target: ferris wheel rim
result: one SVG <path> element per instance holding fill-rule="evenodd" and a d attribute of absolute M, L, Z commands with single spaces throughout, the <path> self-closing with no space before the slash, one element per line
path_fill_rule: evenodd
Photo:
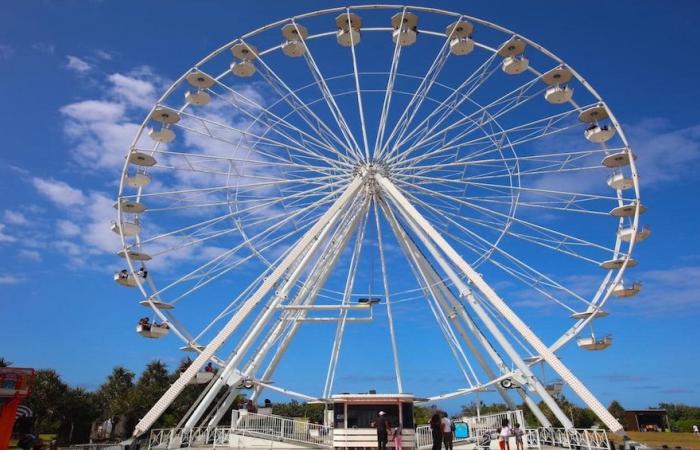
<path fill-rule="evenodd" d="M 358 5 L 356 6 L 325 9 L 291 17 L 263 26 L 232 41 L 211 53 L 196 64 L 168 88 L 155 104 L 143 122 L 130 148 L 134 148 L 148 123 L 151 112 L 161 105 L 189 73 L 227 49 L 233 44 L 249 38 L 255 35 L 291 21 L 300 20 L 315 15 L 329 14 L 354 10 L 383 9 L 405 9 L 413 11 L 422 11 L 464 18 L 504 33 L 520 37 L 537 50 L 554 60 L 564 65 L 562 60 L 542 46 L 521 35 L 492 23 L 477 18 L 439 9 L 414 6 L 390 5 Z M 601 309 L 606 304 L 610 297 L 612 286 L 620 282 L 629 262 L 636 240 L 634 235 L 627 248 L 622 266 L 615 274 L 612 282 L 613 272 L 609 270 L 591 303 Z M 559 348 L 578 335 L 595 316 L 579 320 L 569 331 L 573 332 L 565 341 L 561 340 L 570 333 L 568 331 L 551 346 L 555 350 Z M 122 177 L 120 182 L 117 212 L 117 219 L 121 224 L 124 214 L 121 203 L 123 197 L 125 177 L 128 172 L 129 164 L 127 160 L 122 171 Z M 605 104 L 602 98 L 588 82 L 574 69 L 567 65 L 575 77 L 600 103 Z M 635 199 L 639 204 L 639 184 L 635 161 L 630 157 L 630 168 L 634 185 Z M 609 113 L 611 121 L 615 127 L 626 149 L 629 147 L 624 131 L 610 109 L 606 107 Z M 639 209 L 637 206 L 632 221 L 635 230 L 639 225 Z M 134 263 L 127 252 L 125 258 L 132 273 L 136 272 Z M 162 320 L 167 320 L 166 315 L 151 303 L 151 307 Z M 615 245 L 615 253 L 619 255 L 622 245 L 622 241 L 618 235 Z M 140 283 L 138 287 L 145 299 L 150 301 L 151 297 Z M 120 236 L 124 252 L 133 246 L 127 246 L 125 236 L 122 232 Z M 619 205 L 623 206 L 623 200 L 618 189 L 617 193 Z M 136 199 L 140 198 L 141 189 L 139 189 Z M 140 244 L 140 237 L 137 236 L 136 243 Z M 153 283 L 153 279 L 149 279 L 148 283 Z M 186 103 L 181 111 L 187 108 Z M 310 39 L 318 35 L 310 35 Z M 606 290 L 603 286 L 609 286 Z"/>

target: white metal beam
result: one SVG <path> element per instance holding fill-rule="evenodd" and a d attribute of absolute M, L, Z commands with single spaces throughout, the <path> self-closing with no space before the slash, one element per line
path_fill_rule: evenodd
<path fill-rule="evenodd" d="M 210 342 L 197 357 L 139 422 L 134 429 L 133 436 L 139 436 L 145 433 L 184 389 L 190 381 L 214 355 L 252 310 L 265 296 L 308 246 L 326 226 L 331 219 L 354 197 L 363 182 L 362 177 L 357 176 L 348 186 L 338 199 L 324 214 L 318 221 L 296 244 L 294 248 L 266 280 L 264 280 L 259 289 L 249 298 L 215 337 Z"/>
<path fill-rule="evenodd" d="M 450 245 L 441 235 L 413 206 L 393 184 L 392 182 L 380 174 L 375 174 L 375 178 L 383 190 L 405 216 L 426 233 L 430 240 L 438 246 L 444 254 L 471 282 L 486 298 L 494 307 L 528 342 L 550 366 L 593 411 L 611 431 L 618 433 L 623 431 L 623 427 L 594 396 L 588 389 L 509 307 L 483 279 Z M 531 376 L 536 380 L 526 364 L 516 355 L 515 363 L 525 376 Z M 574 428 L 569 419 L 559 418 L 565 428 Z M 544 395 L 540 394 L 546 402 L 549 396 L 545 390 Z"/>

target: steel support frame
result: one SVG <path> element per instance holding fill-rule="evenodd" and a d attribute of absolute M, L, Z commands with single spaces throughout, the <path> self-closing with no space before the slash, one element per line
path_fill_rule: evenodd
<path fill-rule="evenodd" d="M 267 308 L 255 322 L 228 360 L 223 370 L 222 376 L 217 380 L 212 388 L 185 423 L 185 428 L 193 428 L 211 405 L 223 386 L 227 384 L 231 386 L 238 384 L 244 376 L 237 367 L 265 327 L 277 311 L 277 307 L 286 299 L 289 292 L 302 274 L 306 270 L 309 263 L 333 227 L 334 223 L 340 219 L 346 205 L 350 204 L 349 200 L 331 216 L 325 223 L 323 228 L 318 234 L 313 241 L 308 244 L 308 248 L 298 257 L 293 269 L 289 268 L 291 272 L 284 280 L 282 284 L 277 290 Z"/>
<path fill-rule="evenodd" d="M 444 282 L 434 268 L 425 257 L 398 222 L 386 203 L 381 198 L 380 205 L 391 226 L 409 261 L 413 258 L 421 267 L 420 271 L 428 277 L 425 281 L 429 285 L 435 287 L 440 295 L 437 299 L 445 310 L 453 311 L 447 315 L 488 377 L 492 380 L 498 378 L 493 369 L 486 360 L 474 341 L 465 330 L 459 320 L 461 319 L 492 361 L 498 368 L 502 376 L 509 373 L 509 369 L 483 333 L 469 315 L 464 306 Z M 516 389 L 519 395 L 543 426 L 548 427 L 552 426 L 550 422 L 533 399 L 523 389 Z M 515 410 L 516 406 L 510 394 L 499 383 L 494 386 L 510 409 Z"/>
<path fill-rule="evenodd" d="M 436 247 L 470 280 L 471 284 L 479 290 L 505 320 L 512 326 L 591 409 L 612 432 L 623 433 L 623 427 L 588 389 L 508 306 L 471 266 L 458 254 L 442 236 L 413 206 L 389 179 L 378 173 L 374 175 L 382 190 L 403 216 L 419 234 L 421 240 L 435 257 L 438 253 Z M 529 367 L 514 350 L 509 352 L 504 343 L 512 350 L 506 339 L 496 328 L 492 330 L 488 323 L 479 312 L 478 301 L 470 290 L 454 272 L 450 269 L 452 281 L 460 288 L 460 294 L 466 296 L 470 304 L 507 352 L 522 374 L 534 387 L 553 412 L 557 412 L 557 417 L 565 428 L 573 428 L 573 424 L 564 414 L 546 390 L 532 373 Z M 442 265 L 449 266 L 441 257 Z M 564 417 L 559 417 L 560 412 Z"/>
<path fill-rule="evenodd" d="M 185 388 L 189 382 L 215 354 L 215 353 L 235 331 L 243 321 L 268 293 L 310 244 L 319 238 L 318 236 L 332 219 L 354 198 L 363 183 L 363 174 L 359 174 L 349 184 L 333 205 L 329 208 L 312 228 L 308 230 L 289 253 L 262 284 L 245 302 L 229 321 L 210 342 L 165 393 L 137 424 L 133 432 L 133 436 L 140 436 L 150 429 L 155 422 Z"/>
<path fill-rule="evenodd" d="M 241 377 L 250 377 L 257 371 L 274 344 L 284 332 L 287 327 L 288 316 L 296 315 L 299 319 L 305 317 L 307 312 L 312 309 L 318 293 L 335 266 L 349 239 L 357 228 L 358 223 L 366 211 L 366 204 L 355 216 L 351 218 L 345 228 L 339 232 L 340 236 L 333 239 L 333 243 L 327 247 L 324 253 L 315 264 L 308 278 L 315 281 L 305 283 L 288 307 L 279 307 L 285 311 L 263 341 L 243 371 Z M 206 426 L 210 428 L 216 427 L 241 390 L 235 386 L 231 386 L 231 390 L 212 416 L 207 422 Z M 284 353 L 300 322 L 295 322 L 281 343 L 261 380 L 265 383 L 271 374 L 270 367 L 274 370 L 276 364 Z M 254 397 L 260 392 L 260 386 L 256 385 Z"/>

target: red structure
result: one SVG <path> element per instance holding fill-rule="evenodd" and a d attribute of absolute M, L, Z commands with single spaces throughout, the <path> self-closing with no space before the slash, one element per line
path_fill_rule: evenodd
<path fill-rule="evenodd" d="M 35 373 L 34 369 L 26 368 L 13 368 L 5 367 L 0 369 L 0 450 L 7 450 L 12 431 L 16 417 L 17 409 L 23 399 L 30 395 Z"/>

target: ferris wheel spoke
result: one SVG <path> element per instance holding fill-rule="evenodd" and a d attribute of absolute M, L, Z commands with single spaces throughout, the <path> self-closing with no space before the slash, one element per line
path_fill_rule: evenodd
<path fill-rule="evenodd" d="M 379 125 L 376 133 L 374 150 L 375 160 L 380 155 L 383 147 L 383 142 L 392 98 L 399 64 L 402 47 L 398 38 L 397 37 L 393 51 L 389 74 L 387 81 L 384 98 L 380 115 Z M 403 23 L 406 8 L 403 8 L 400 23 Z"/>
<path fill-rule="evenodd" d="M 241 267 L 249 261 L 257 257 L 257 254 L 250 254 L 234 261 L 228 265 L 218 267 L 217 270 L 200 277 L 203 278 L 184 292 L 174 297 L 170 303 L 175 304 L 190 296 L 200 289 L 205 287 L 233 270 Z M 295 231 L 286 234 L 276 238 L 268 243 L 261 245 L 260 250 L 263 251 L 270 249 L 277 245 L 282 243 L 297 232 Z M 228 305 L 225 310 L 212 324 L 232 313 L 236 303 L 235 301 Z M 207 326 L 195 337 L 195 341 L 203 336 L 211 327 Z M 308 222 L 304 228 L 311 226 L 313 222 Z M 179 284 L 189 280 L 187 279 L 182 279 Z M 190 276 L 197 275 L 190 272 Z"/>
<path fill-rule="evenodd" d="M 362 99 L 362 93 L 360 83 L 357 60 L 355 49 L 354 35 L 350 31 L 350 48 L 352 60 L 356 94 L 360 121 L 365 155 L 366 160 L 370 161 L 369 152 L 369 148 L 365 118 L 364 107 Z M 350 8 L 346 8 L 346 17 L 349 24 L 353 23 L 352 22 L 350 14 Z"/>
<path fill-rule="evenodd" d="M 305 160 L 304 164 L 279 158 L 264 160 L 240 157 L 226 156 L 208 154 L 181 152 L 169 150 L 163 150 L 159 148 L 152 151 L 153 154 L 160 154 L 169 156 L 180 157 L 186 160 L 189 168 L 195 165 L 192 160 L 200 160 L 240 164 L 245 167 L 250 166 L 268 166 L 277 168 L 294 169 L 302 169 L 309 172 L 316 172 L 322 174 L 337 173 L 337 169 L 331 166 L 323 166 L 312 164 L 320 161 L 316 158 Z M 174 166 L 167 166 L 170 168 L 178 168 Z"/>
<path fill-rule="evenodd" d="M 335 121 L 343 136 L 348 148 L 351 148 L 356 155 L 361 155 L 361 150 L 352 132 L 345 119 L 341 109 L 339 108 L 323 74 L 317 64 L 305 39 L 300 40 L 305 47 L 304 58 L 318 86 Z M 296 21 L 291 22 L 299 34 L 301 34 Z M 369 160 L 367 145 L 365 147 L 365 159 Z"/>
<path fill-rule="evenodd" d="M 495 252 L 506 258 L 520 267 L 525 269 L 537 277 L 535 280 L 541 283 L 544 281 L 552 286 L 557 288 L 589 306 L 593 306 L 593 304 L 578 294 L 567 288 L 541 272 L 535 269 L 510 253 L 498 246 L 490 242 L 477 233 L 469 229 L 462 224 L 448 217 L 443 218 L 448 221 L 463 232 L 474 238 L 475 241 L 481 242 L 484 247 L 491 253 Z M 421 200 L 410 193 L 405 194 L 413 199 L 416 203 L 429 210 L 433 211 L 440 216 L 440 211 L 435 209 L 433 206 Z M 460 238 L 449 232 L 444 232 L 454 238 L 458 238 L 461 242 L 465 242 Z M 597 261 L 591 260 L 587 262 L 595 262 L 597 265 Z M 491 257 L 487 260 L 491 261 Z"/>
<path fill-rule="evenodd" d="M 246 208 L 225 214 L 213 219 L 208 220 L 195 224 L 186 226 L 170 232 L 160 234 L 151 238 L 141 241 L 139 245 L 144 245 L 162 239 L 188 232 L 183 237 L 188 238 L 197 233 L 200 229 L 209 227 L 213 224 L 218 223 L 223 219 L 236 217 L 247 213 L 250 214 L 265 210 L 281 202 L 283 198 L 274 198 L 265 202 L 257 201 Z M 336 192 L 332 192 L 321 199 L 295 211 L 291 214 L 287 211 L 283 211 L 276 215 L 264 216 L 255 221 L 250 222 L 253 225 L 259 225 L 266 221 L 275 220 L 279 218 L 292 220 L 297 216 L 316 209 L 331 200 Z M 238 231 L 234 228 L 222 231 L 215 236 L 209 237 L 209 239 L 233 232 Z M 324 186 L 316 189 L 317 191 L 321 192 L 329 186 Z M 191 241 L 186 244 L 191 246 L 196 241 Z M 300 197 L 305 196 L 305 194 L 297 194 L 296 196 Z M 286 223 L 288 220 L 283 220 L 280 225 Z"/>
<path fill-rule="evenodd" d="M 451 197 L 425 188 L 409 184 L 406 184 L 406 189 L 414 198 L 418 198 L 411 192 L 420 191 L 425 193 L 430 196 L 439 197 L 450 199 L 485 215 L 498 218 L 504 220 L 504 224 L 508 222 L 514 222 L 534 231 L 551 236 L 555 239 L 562 240 L 571 243 L 597 248 L 604 251 L 612 251 L 612 249 L 590 241 L 567 234 L 557 230 L 530 222 L 511 214 L 507 214 L 497 211 L 492 208 L 488 208 L 475 204 L 473 204 L 464 199 Z M 423 202 L 424 206 L 427 203 Z"/>
<path fill-rule="evenodd" d="M 391 141 L 395 136 L 398 143 L 401 139 L 415 117 L 423 102 L 427 97 L 429 92 L 442 70 L 451 52 L 449 44 L 454 32 L 454 26 L 442 46 L 436 55 L 431 65 L 422 79 L 421 83 L 410 98 L 409 102 L 396 122 L 389 136 L 379 149 L 375 159 L 381 159 Z M 462 20 L 462 16 L 459 17 L 458 22 Z"/>
<path fill-rule="evenodd" d="M 418 136 L 424 137 L 432 134 L 438 126 L 439 126 L 466 101 L 471 98 L 471 95 L 483 84 L 488 80 L 490 76 L 498 70 L 499 66 L 492 67 L 497 58 L 497 54 L 494 53 L 453 91 L 424 119 L 407 135 L 395 145 L 392 152 L 389 156 L 397 156 L 396 152 L 411 139 Z M 431 126 L 430 122 L 434 116 L 440 114 Z M 464 93 L 461 92 L 466 89 Z"/>
<path fill-rule="evenodd" d="M 280 159 L 279 155 L 272 154 L 265 151 L 258 145 L 251 145 L 248 139 L 253 137 L 257 142 L 261 142 L 272 147 L 304 155 L 321 160 L 331 166 L 335 166 L 347 164 L 341 160 L 335 160 L 317 153 L 311 152 L 302 147 L 299 147 L 257 134 L 245 129 L 238 128 L 189 112 L 183 111 L 181 114 L 185 117 L 200 123 L 204 130 L 198 130 L 192 127 L 188 127 L 179 121 L 175 126 L 186 131 L 194 133 L 210 138 L 214 140 L 232 145 L 236 149 L 240 149 L 241 143 L 246 142 L 248 145 L 245 150 L 256 152 L 269 157 Z M 217 127 L 228 132 L 237 137 L 237 141 L 233 141 L 223 136 L 215 135 L 211 128 Z"/>
<path fill-rule="evenodd" d="M 401 161 L 400 165 L 414 165 L 435 155 L 478 144 L 488 140 L 496 142 L 495 144 L 472 154 L 474 156 L 481 156 L 493 151 L 501 151 L 504 140 L 508 140 L 508 147 L 513 148 L 524 143 L 543 138 L 547 136 L 569 130 L 581 126 L 577 123 L 559 126 L 559 123 L 571 117 L 577 110 L 573 109 L 564 112 L 551 115 L 525 124 L 502 130 L 463 142 L 458 142 L 463 136 L 464 132 L 452 139 L 438 149 L 425 154 L 412 157 Z M 517 133 L 525 133 L 524 135 L 512 140 L 510 135 Z M 467 132 L 471 133 L 472 129 Z"/>
<path fill-rule="evenodd" d="M 258 112 L 257 116 L 253 113 L 242 107 L 239 102 L 233 101 L 230 96 L 222 95 L 214 91 L 212 91 L 217 97 L 239 110 L 250 118 L 254 120 L 253 124 L 258 121 L 265 123 L 270 129 L 287 139 L 295 145 L 302 148 L 307 147 L 275 126 L 282 125 L 291 132 L 298 133 L 300 137 L 304 138 L 329 152 L 335 152 L 334 148 L 325 142 L 314 136 L 304 131 L 283 118 L 277 115 L 254 100 L 244 95 L 238 90 L 233 89 L 229 86 L 222 82 L 217 77 L 213 77 L 217 84 L 235 99 L 239 99 L 253 110 Z"/>
<path fill-rule="evenodd" d="M 287 214 L 281 214 L 278 221 L 253 237 L 241 243 L 215 258 L 200 266 L 166 286 L 157 291 L 155 295 L 160 295 L 183 282 L 193 278 L 218 261 L 231 256 L 242 249 L 247 247 L 251 239 L 262 239 L 292 221 L 296 216 L 300 216 L 304 211 L 300 210 L 291 215 Z M 299 233 L 299 231 L 307 228 L 313 225 L 315 218 L 310 218 L 295 228 L 295 229 L 261 244 L 259 251 L 263 251 L 286 240 Z M 216 277 L 211 277 L 205 284 L 209 283 L 215 279 L 241 265 L 257 255 L 251 254 L 233 262 L 232 264 L 220 270 Z M 186 297 L 196 290 L 204 286 L 204 284 L 199 284 L 173 299 L 171 303 L 175 303 Z"/>
<path fill-rule="evenodd" d="M 357 156 L 356 149 L 341 140 L 316 113 L 303 102 L 298 96 L 279 76 L 261 57 L 256 58 L 262 65 L 260 72 L 263 77 L 268 83 L 294 110 L 323 141 L 327 142 L 329 147 L 334 147 L 331 143 L 326 140 L 325 136 L 328 136 L 345 150 L 348 153 L 343 157 Z M 242 40 L 240 41 L 245 45 L 248 45 Z M 315 121 L 318 128 L 312 122 Z"/>
<path fill-rule="evenodd" d="M 406 176 L 401 176 L 400 179 L 407 180 L 420 180 L 429 183 L 433 183 L 447 185 L 465 185 L 489 189 L 498 192 L 503 190 L 510 191 L 516 190 L 524 192 L 542 194 L 543 197 L 549 197 L 553 199 L 557 199 L 563 202 L 567 202 L 583 200 L 607 200 L 616 202 L 620 197 L 604 195 L 569 191 L 561 191 L 550 189 L 528 187 L 516 185 L 507 185 L 479 182 L 475 182 L 468 178 L 464 179 L 455 179 L 414 175 L 408 175 Z"/>
<path fill-rule="evenodd" d="M 458 119 L 454 122 L 438 130 L 436 129 L 452 114 L 447 114 L 441 118 L 442 121 L 433 125 L 422 137 L 408 147 L 399 156 L 401 160 L 405 159 L 413 152 L 429 143 L 440 136 L 444 136 L 449 132 L 453 130 L 462 128 L 467 123 L 472 122 L 460 135 L 466 135 L 493 122 L 498 118 L 522 105 L 529 100 L 543 94 L 543 90 L 528 94 L 529 90 L 536 85 L 538 79 L 533 79 L 486 105 L 482 106 L 475 103 L 478 109 Z M 492 114 L 490 109 L 501 106 L 501 109 Z M 456 110 L 454 108 L 449 111 L 450 113 Z"/>
<path fill-rule="evenodd" d="M 479 384 L 478 378 L 465 353 L 459 340 L 456 335 L 444 310 L 440 304 L 435 287 L 436 281 L 428 279 L 426 263 L 428 264 L 424 257 L 419 259 L 422 255 L 418 249 L 398 223 L 390 207 L 386 202 L 382 202 L 382 209 L 393 230 L 394 234 L 400 245 L 414 275 L 419 284 L 419 288 L 423 293 L 423 297 L 427 302 L 439 328 L 447 342 L 459 368 L 469 385 Z"/>
<path fill-rule="evenodd" d="M 443 156 L 444 160 L 438 164 L 422 164 L 415 168 L 402 168 L 399 172 L 407 172 L 410 170 L 415 170 L 428 172 L 433 169 L 443 169 L 453 167 L 475 166 L 486 165 L 501 165 L 504 163 L 528 163 L 532 161 L 538 162 L 541 161 L 550 165 L 546 167 L 560 167 L 563 169 L 572 164 L 594 156 L 601 157 L 609 153 L 619 152 L 625 150 L 625 147 L 613 147 L 609 148 L 601 148 L 588 150 L 564 151 L 560 153 L 548 154 L 535 154 L 529 155 L 525 154 L 514 157 L 508 157 L 504 156 L 500 158 L 476 159 L 471 155 L 465 156 L 451 162 L 449 160 L 451 156 Z"/>

